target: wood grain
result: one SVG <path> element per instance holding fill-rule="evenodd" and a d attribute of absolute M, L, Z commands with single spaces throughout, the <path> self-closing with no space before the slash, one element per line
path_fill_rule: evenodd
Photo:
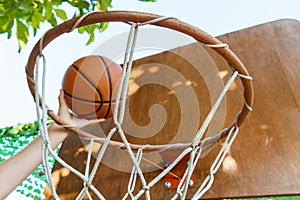
<path fill-rule="evenodd" d="M 300 194 L 300 81 L 300 25 L 298 21 L 290 20 L 279 20 L 219 36 L 219 40 L 228 44 L 233 51 L 245 65 L 253 77 L 255 96 L 253 111 L 247 118 L 241 127 L 240 133 L 233 145 L 216 175 L 212 188 L 205 194 L 204 198 L 222 198 L 291 195 Z M 190 141 L 193 134 L 184 133 L 190 131 L 194 134 L 194 128 L 184 124 L 183 131 L 179 133 L 182 118 L 188 119 L 195 127 L 199 127 L 211 107 L 212 102 L 220 89 L 218 84 L 222 84 L 228 77 L 229 70 L 228 65 L 218 54 L 208 48 L 207 51 L 211 58 L 196 43 L 173 50 L 134 61 L 134 67 L 131 94 L 129 104 L 129 112 L 135 123 L 139 125 L 139 132 L 127 135 L 130 142 L 156 144 L 170 143 L 175 136 L 179 135 L 176 140 Z M 93 183 L 107 199 L 120 199 L 127 190 L 127 184 L 129 177 L 129 173 L 119 171 L 102 164 L 95 177 Z M 230 89 L 218 113 L 207 135 L 213 134 L 217 130 L 230 125 L 243 105 L 242 84 L 238 79 Z M 58 193 L 62 199 L 73 199 L 79 192 L 83 185 L 78 178 L 55 162 L 53 174 Z M 87 153 L 81 140 L 76 135 L 72 135 L 64 141 L 59 154 L 62 158 L 80 171 L 84 172 Z M 200 160 L 195 173 L 196 188 L 208 173 L 211 164 L 221 146 L 221 141 L 207 157 Z M 164 187 L 164 182 L 160 181 L 150 190 L 153 199 L 165 199 L 170 198 L 174 191 Z M 158 118 L 163 120 L 165 116 L 161 108 L 165 111 L 166 121 L 159 131 L 155 125 L 147 127 L 149 130 L 156 131 L 156 135 L 149 137 L 147 130 L 143 133 L 141 128 L 150 124 Z M 156 84 L 143 84 L 143 81 L 154 75 L 171 83 L 172 88 Z M 186 95 L 186 102 L 190 102 L 195 113 L 182 113 L 180 95 Z M 114 159 L 116 166 L 126 165 L 120 161 L 116 151 L 112 150 L 109 154 L 105 155 L 107 161 Z M 144 169 L 152 171 L 144 174 L 147 182 L 160 172 L 145 164 Z M 110 121 L 100 126 L 105 133 L 112 125 Z M 163 66 L 167 66 L 176 72 L 174 76 L 170 76 L 170 71 L 164 71 Z M 157 153 L 153 158 L 159 165 L 163 165 Z M 204 71 L 200 75 L 194 62 L 199 64 Z M 158 108 L 155 112 L 148 114 L 149 110 L 154 104 Z M 45 191 L 47 199 L 51 199 L 48 187 Z M 207 77 L 216 80 L 217 84 L 213 85 Z M 191 187 L 188 199 L 196 190 Z M 183 93 L 187 90 L 193 90 L 195 94 Z M 135 127 L 127 126 L 128 133 Z M 189 61 L 185 59 L 188 54 L 193 61 Z M 213 72 L 215 66 L 221 74 Z M 121 140 L 116 134 L 114 140 Z M 206 59 L 197 59 L 199 55 Z M 197 119 L 197 113 L 200 109 L 200 114 Z M 213 86 L 217 90 L 210 90 Z M 129 169 L 120 167 L 124 171 Z M 193 98 L 197 100 L 194 105 Z M 190 105 L 183 103 L 184 107 Z M 137 188 L 141 185 L 138 181 Z"/>

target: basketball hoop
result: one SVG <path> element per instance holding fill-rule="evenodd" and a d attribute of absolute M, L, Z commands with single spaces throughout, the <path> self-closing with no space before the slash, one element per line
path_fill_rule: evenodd
<path fill-rule="evenodd" d="M 151 14 L 138 12 L 118 11 L 111 11 L 107 12 L 96 12 L 72 19 L 61 24 L 47 31 L 34 47 L 29 57 L 26 69 L 28 83 L 31 94 L 35 97 L 37 113 L 41 134 L 43 138 L 43 161 L 45 169 L 46 178 L 55 199 L 59 199 L 52 182 L 51 174 L 46 158 L 49 152 L 53 155 L 58 162 L 82 179 L 83 183 L 83 188 L 76 198 L 81 200 L 85 195 L 90 199 L 92 198 L 88 190 L 92 190 L 99 199 L 106 199 L 93 185 L 92 181 L 99 165 L 108 146 L 111 145 L 127 151 L 133 164 L 130 179 L 128 183 L 128 190 L 123 199 L 129 198 L 136 199 L 144 195 L 146 199 L 151 199 L 150 191 L 152 186 L 161 180 L 175 168 L 180 162 L 184 158 L 189 161 L 187 166 L 183 171 L 180 181 L 176 187 L 176 191 L 172 199 L 180 198 L 185 199 L 189 188 L 193 183 L 193 172 L 199 159 L 207 149 L 210 149 L 223 138 L 224 143 L 210 169 L 210 172 L 204 181 L 193 195 L 193 199 L 199 199 L 211 186 L 214 180 L 214 176 L 238 133 L 240 125 L 242 124 L 248 114 L 252 110 L 253 98 L 252 79 L 243 64 L 227 45 L 199 29 L 186 23 L 179 21 L 178 19 Z M 192 37 L 203 45 L 211 48 L 221 55 L 229 64 L 232 69 L 232 73 L 230 77 L 200 128 L 190 143 L 153 145 L 129 144 L 121 126 L 123 122 L 126 104 L 125 101 L 128 90 L 128 83 L 132 65 L 134 49 L 137 36 L 138 28 L 149 24 L 176 30 Z M 53 40 L 64 33 L 68 33 L 76 28 L 96 23 L 113 21 L 124 22 L 132 25 L 128 38 L 123 67 L 123 70 L 117 94 L 113 116 L 114 126 L 105 138 L 98 138 L 65 122 L 62 118 L 55 114 L 45 103 L 45 79 L 42 80 L 42 96 L 39 92 L 39 84 L 38 75 L 40 58 L 43 62 L 43 78 L 45 72 L 46 62 L 43 53 L 43 49 Z M 88 154 L 87 165 L 85 174 L 79 172 L 56 155 L 49 144 L 46 121 L 49 115 L 56 123 L 73 132 L 89 140 L 92 146 L 93 142 L 98 142 L 102 144 L 97 156 L 94 166 L 90 173 L 88 168 L 91 155 L 91 147 Z M 240 78 L 244 88 L 244 104 L 232 125 L 225 129 L 215 136 L 203 139 L 204 134 L 217 109 L 230 86 L 237 77 Z M 161 173 L 150 182 L 146 182 L 140 166 L 140 163 L 143 158 L 143 151 L 157 151 L 170 148 L 182 150 L 176 158 L 163 169 Z M 133 193 L 137 179 L 141 181 L 142 187 L 137 193 Z M 110 138 L 117 132 L 123 141 L 114 141 Z"/>

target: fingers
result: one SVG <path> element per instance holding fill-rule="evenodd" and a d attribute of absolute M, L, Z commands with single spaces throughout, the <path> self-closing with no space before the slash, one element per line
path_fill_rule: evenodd
<path fill-rule="evenodd" d="M 93 124 L 103 122 L 106 120 L 102 118 L 100 119 L 95 119 L 89 120 L 81 118 L 78 118 L 69 113 L 69 109 L 66 102 L 64 92 L 61 88 L 60 93 L 58 98 L 59 100 L 59 108 L 58 115 L 62 118 L 68 123 L 72 124 L 76 124 L 77 127 L 80 128 Z"/>
<path fill-rule="evenodd" d="M 86 126 L 98 123 L 103 122 L 106 120 L 103 118 L 99 119 L 96 119 L 88 120 L 85 125 Z"/>
<path fill-rule="evenodd" d="M 64 92 L 61 88 L 59 98 L 59 108 L 58 115 L 62 116 L 62 117 L 67 114 L 69 115 L 69 112 L 68 107 L 64 96 Z"/>
<path fill-rule="evenodd" d="M 82 128 L 96 124 L 100 124 L 98 123 L 103 122 L 106 120 L 102 118 L 103 119 L 94 119 L 90 120 L 82 119 L 78 119 L 81 123 L 76 123 L 79 125 L 78 128 Z M 78 122 L 77 120 L 75 121 Z"/>

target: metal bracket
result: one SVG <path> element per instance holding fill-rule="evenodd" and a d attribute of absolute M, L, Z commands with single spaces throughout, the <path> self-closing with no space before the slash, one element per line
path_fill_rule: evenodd
<path fill-rule="evenodd" d="M 163 181 L 165 188 L 172 189 L 176 189 L 178 186 L 188 166 L 190 158 L 190 154 L 188 154 L 182 158 L 174 167 L 170 172 L 165 175 Z M 165 168 L 174 161 L 181 152 L 180 150 L 180 152 L 172 150 L 170 151 L 167 150 L 167 151 L 160 152 L 161 155 L 164 161 L 164 164 Z M 191 188 L 195 186 L 194 176 L 194 172 L 193 172 L 189 181 L 189 188 Z"/>

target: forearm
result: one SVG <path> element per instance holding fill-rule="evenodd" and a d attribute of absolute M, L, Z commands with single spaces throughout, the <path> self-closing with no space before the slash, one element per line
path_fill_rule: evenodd
<path fill-rule="evenodd" d="M 12 191 L 27 177 L 33 172 L 42 161 L 42 147 L 41 143 L 43 139 L 39 136 L 23 150 L 11 158 L 0 164 L 0 183 L 1 187 L 0 192 L 0 199 L 3 199 Z M 55 148 L 66 138 L 68 134 L 66 130 L 54 124 L 53 124 L 48 128 L 49 134 L 49 138 L 53 149 Z"/>

